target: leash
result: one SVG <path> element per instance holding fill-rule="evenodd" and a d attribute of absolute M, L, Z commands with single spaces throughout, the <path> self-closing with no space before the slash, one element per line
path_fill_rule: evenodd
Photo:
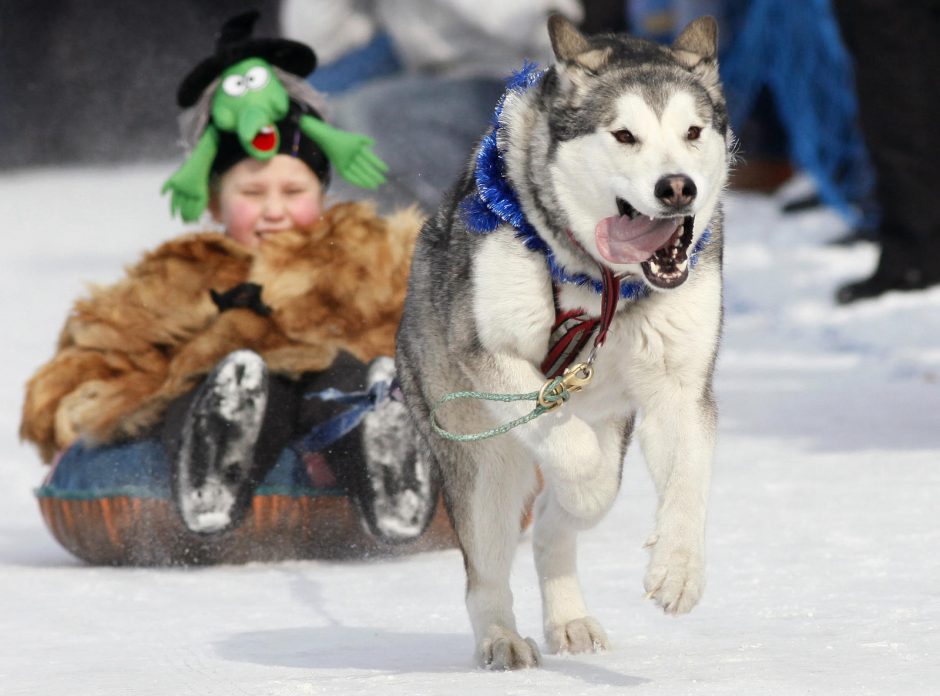
<path fill-rule="evenodd" d="M 562 375 L 546 381 L 539 390 L 523 394 L 505 394 L 469 391 L 452 392 L 447 394 L 439 400 L 430 413 L 430 422 L 435 432 L 444 439 L 460 442 L 479 441 L 503 434 L 540 416 L 560 406 L 568 400 L 572 393 L 579 391 L 588 384 L 593 376 L 593 367 L 585 363 L 579 363 Z M 445 403 L 461 399 L 470 399 L 507 402 L 520 401 L 537 401 L 535 408 L 526 415 L 486 431 L 478 433 L 464 434 L 453 433 L 440 426 L 437 421 L 436 413 Z"/>

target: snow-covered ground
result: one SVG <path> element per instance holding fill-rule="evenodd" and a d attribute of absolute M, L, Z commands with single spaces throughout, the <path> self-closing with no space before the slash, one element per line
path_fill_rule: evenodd
<path fill-rule="evenodd" d="M 640 547 L 652 527 L 653 492 L 637 449 L 628 453 L 622 494 L 609 518 L 583 537 L 580 565 L 589 604 L 609 632 L 613 648 L 603 655 L 546 657 L 544 669 L 497 674 L 476 670 L 471 663 L 472 639 L 463 603 L 463 564 L 455 549 L 390 560 L 256 564 L 196 569 L 88 568 L 59 547 L 44 528 L 32 491 L 44 473 L 35 453 L 16 439 L 23 382 L 49 356 L 68 306 L 87 281 L 108 282 L 142 251 L 179 230 L 157 190 L 174 163 L 101 171 L 72 168 L 0 175 L 0 219 L 4 224 L 0 279 L 5 336 L 0 353 L 0 687 L 2 695 L 138 695 L 429 694 L 545 696 L 555 694 L 904 695 L 940 692 L 940 291 L 888 297 L 849 308 L 835 308 L 830 298 L 837 282 L 869 272 L 876 256 L 873 248 L 834 248 L 824 243 L 844 231 L 844 223 L 826 210 L 782 218 L 772 198 L 735 194 L 727 205 L 726 330 L 716 378 L 721 423 L 709 526 L 708 588 L 701 604 L 687 617 L 666 617 L 644 598 L 641 584 L 647 554 Z M 528 539 L 520 544 L 513 584 L 520 629 L 541 641 L 539 601 Z"/>

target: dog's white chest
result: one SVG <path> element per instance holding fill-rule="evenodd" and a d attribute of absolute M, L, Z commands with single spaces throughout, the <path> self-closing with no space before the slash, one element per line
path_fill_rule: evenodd
<path fill-rule="evenodd" d="M 631 413 L 682 385 L 700 382 L 713 356 L 720 322 L 720 277 L 698 269 L 698 275 L 684 286 L 668 293 L 656 293 L 636 301 L 624 300 L 610 326 L 605 343 L 598 350 L 591 384 L 574 396 L 566 407 L 590 421 Z M 554 299 L 543 256 L 530 252 L 510 236 L 492 236 L 484 242 L 474 263 L 473 300 L 477 331 L 484 349 L 491 353 L 518 355 L 538 367 L 548 352 L 555 315 Z M 561 309 L 583 309 L 590 316 L 600 315 L 600 296 L 585 287 L 563 286 L 558 297 Z M 593 345 L 593 336 L 577 359 L 585 360 Z"/>
<path fill-rule="evenodd" d="M 714 354 L 720 315 L 720 280 L 703 274 L 687 287 L 666 294 L 654 293 L 639 300 L 622 300 L 604 342 L 597 350 L 592 383 L 569 402 L 570 406 L 588 421 L 635 412 L 653 400 L 667 396 L 671 391 L 701 381 L 705 364 Z M 565 286 L 558 295 L 562 310 L 581 308 L 594 317 L 601 313 L 600 299 L 597 294 L 580 287 Z M 593 346 L 593 338 L 577 358 L 584 361 Z"/>

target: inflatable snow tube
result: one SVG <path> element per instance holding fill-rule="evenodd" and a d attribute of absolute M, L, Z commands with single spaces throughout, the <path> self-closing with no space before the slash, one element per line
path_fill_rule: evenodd
<path fill-rule="evenodd" d="M 393 546 L 379 544 L 365 532 L 355 503 L 336 482 L 322 454 L 312 453 L 301 455 L 289 448 L 282 452 L 275 466 L 256 491 L 246 518 L 235 529 L 216 536 L 202 536 L 186 529 L 171 499 L 169 462 L 159 441 L 142 440 L 94 448 L 77 443 L 60 455 L 42 486 L 36 492 L 44 520 L 56 540 L 76 557 L 95 565 L 163 565 L 228 563 L 320 558 L 358 558 L 404 554 L 456 546 L 456 539 L 440 499 L 428 529 L 414 542 Z"/>

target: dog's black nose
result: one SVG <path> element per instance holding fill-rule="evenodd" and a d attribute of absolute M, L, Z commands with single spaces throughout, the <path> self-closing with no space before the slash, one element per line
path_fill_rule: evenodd
<path fill-rule="evenodd" d="M 655 185 L 654 193 L 657 198 L 670 207 L 678 208 L 689 205 L 695 198 L 697 189 L 692 179 L 685 175 L 669 175 L 661 178 Z"/>

